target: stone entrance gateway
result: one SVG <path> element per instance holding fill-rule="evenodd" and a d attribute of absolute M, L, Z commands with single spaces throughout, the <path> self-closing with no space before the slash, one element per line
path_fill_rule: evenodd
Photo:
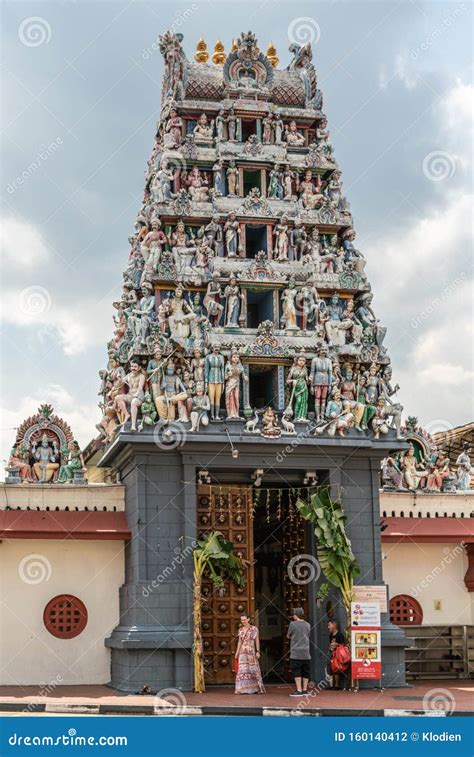
<path fill-rule="evenodd" d="M 202 625 L 206 679 L 207 684 L 230 684 L 234 683 L 233 660 L 242 612 L 248 614 L 259 628 L 261 643 L 261 663 L 264 679 L 281 683 L 288 679 L 286 631 L 293 606 L 301 606 L 308 611 L 307 584 L 317 576 L 315 560 L 308 562 L 306 539 L 307 526 L 297 513 L 295 503 L 299 492 L 284 484 L 279 486 L 263 485 L 255 488 L 239 485 L 227 486 L 212 484 L 196 486 L 198 539 L 211 530 L 219 530 L 226 539 L 233 543 L 235 551 L 244 561 L 246 568 L 246 586 L 240 589 L 228 581 L 222 591 L 215 590 L 210 579 L 203 581 L 203 621 Z M 298 570 L 303 560 L 303 573 Z"/>
<path fill-rule="evenodd" d="M 283 605 L 269 619 L 256 604 L 268 590 L 268 576 L 276 580 L 269 551 L 261 548 L 261 529 L 267 527 L 265 487 L 302 487 L 306 472 L 315 470 L 319 483 L 328 483 L 334 496 L 341 495 L 348 522 L 346 528 L 361 569 L 361 583 L 383 584 L 378 490 L 380 462 L 392 442 L 365 440 L 321 440 L 314 437 L 300 438 L 299 444 L 291 447 L 282 439 L 271 441 L 246 436 L 238 428 L 215 423 L 206 430 L 163 448 L 156 445 L 152 430 L 137 434 L 122 432 L 104 454 L 100 465 L 116 468 L 126 489 L 126 510 L 132 538 L 126 549 L 126 580 L 120 591 L 121 621 L 105 642 L 112 650 L 111 684 L 122 691 L 135 692 L 146 683 L 158 690 L 167 687 L 193 689 L 192 641 L 192 598 L 193 582 L 192 545 L 199 532 L 213 526 L 226 526 L 235 544 L 250 555 L 253 549 L 255 561 L 246 591 L 241 596 L 232 588 L 227 596 L 211 599 L 225 606 L 230 622 L 210 612 L 209 627 L 203 630 L 209 643 L 206 654 L 210 661 L 207 674 L 209 683 L 227 683 L 234 650 L 233 642 L 241 606 L 248 603 L 250 611 L 260 609 L 259 624 L 263 632 L 280 616 L 285 623 L 293 604 L 305 605 L 300 590 L 304 588 L 312 630 L 312 679 L 322 681 L 327 640 L 325 609 L 318 608 L 315 596 L 324 576 L 303 586 L 289 582 L 279 593 Z M 405 685 L 404 649 L 408 641 L 402 632 L 384 614 L 382 638 L 383 686 Z M 255 495 L 251 477 L 259 468 L 265 471 L 257 512 L 265 522 L 250 527 L 249 507 Z M 295 537 L 294 521 L 285 520 L 281 528 L 281 544 Z M 315 555 L 311 534 L 306 534 L 307 541 L 290 547 L 304 554 Z M 328 596 L 335 609 L 335 617 L 343 621 L 337 591 Z M 205 470 L 211 475 L 211 499 L 208 485 L 198 486 L 199 472 Z M 284 654 L 278 646 L 268 664 L 270 671 Z M 284 666 L 277 667 L 280 682 L 285 676 Z M 277 647 L 275 637 L 263 646 Z M 279 504 L 270 502 L 270 522 L 273 508 Z M 235 519 L 239 514 L 246 516 L 240 523 Z M 239 454 L 233 458 L 231 445 Z M 265 577 L 258 571 L 265 566 Z"/>

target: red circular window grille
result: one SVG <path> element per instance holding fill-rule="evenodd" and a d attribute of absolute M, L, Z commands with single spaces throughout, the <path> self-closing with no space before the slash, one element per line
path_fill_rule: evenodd
<path fill-rule="evenodd" d="M 43 616 L 44 624 L 46 628 L 53 636 L 63 639 L 71 639 L 79 635 L 86 628 L 88 617 L 87 610 L 83 602 L 75 596 L 67 594 L 63 594 L 55 597 L 49 601 L 45 608 Z"/>
<path fill-rule="evenodd" d="M 401 626 L 416 625 L 421 625 L 423 618 L 423 612 L 419 603 L 412 597 L 408 595 L 397 595 L 390 600 L 390 619 L 393 624 Z"/>

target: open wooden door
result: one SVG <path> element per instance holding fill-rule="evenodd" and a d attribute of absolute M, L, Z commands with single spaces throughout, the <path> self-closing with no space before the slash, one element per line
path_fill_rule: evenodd
<path fill-rule="evenodd" d="M 197 524 L 199 537 L 212 530 L 219 530 L 234 546 L 235 550 L 242 558 L 250 563 L 247 567 L 245 588 L 239 589 L 230 581 L 220 593 L 215 590 L 210 580 L 203 580 L 202 632 L 204 648 L 206 684 L 230 684 L 234 682 L 233 663 L 241 614 L 244 612 L 252 615 L 254 611 L 253 523 L 252 510 L 252 489 L 248 486 L 197 485 Z"/>

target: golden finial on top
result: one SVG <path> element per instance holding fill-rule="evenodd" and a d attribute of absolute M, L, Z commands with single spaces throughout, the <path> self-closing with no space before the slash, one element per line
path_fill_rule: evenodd
<path fill-rule="evenodd" d="M 270 42 L 267 49 L 266 56 L 269 60 L 271 63 L 273 67 L 277 67 L 279 62 L 279 58 L 278 58 L 276 49 L 272 42 Z"/>
<path fill-rule="evenodd" d="M 213 63 L 217 65 L 223 65 L 226 59 L 225 51 L 224 50 L 224 46 L 220 39 L 218 39 L 215 44 L 214 51 L 212 58 Z"/>
<path fill-rule="evenodd" d="M 209 58 L 209 54 L 207 51 L 207 45 L 202 36 L 196 46 L 196 52 L 194 58 L 197 63 L 206 63 Z"/>
<path fill-rule="evenodd" d="M 231 51 L 230 51 L 231 53 L 235 52 L 238 48 L 238 44 L 237 39 L 234 39 L 232 43 Z"/>

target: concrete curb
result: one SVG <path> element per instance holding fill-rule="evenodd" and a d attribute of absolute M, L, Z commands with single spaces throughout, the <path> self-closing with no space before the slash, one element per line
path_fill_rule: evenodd
<path fill-rule="evenodd" d="M 239 716 L 266 717 L 467 717 L 474 717 L 474 710 L 468 711 L 442 711 L 394 709 L 326 708 L 308 708 L 251 706 L 220 706 L 214 705 L 194 706 L 190 705 L 180 706 L 129 705 L 111 704 L 35 703 L 0 702 L 0 713 L 7 713 L 12 712 L 79 715 L 123 715 L 158 716 Z"/>

